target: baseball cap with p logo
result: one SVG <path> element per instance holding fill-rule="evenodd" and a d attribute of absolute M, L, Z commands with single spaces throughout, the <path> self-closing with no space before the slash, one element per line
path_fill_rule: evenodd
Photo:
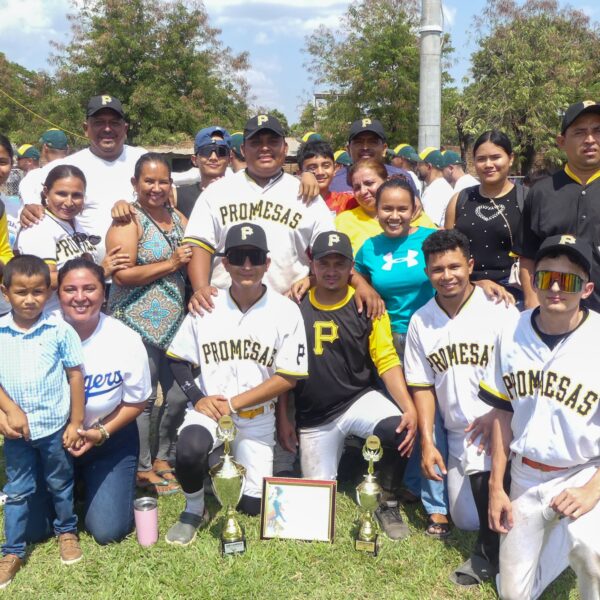
<path fill-rule="evenodd" d="M 349 237 L 344 233 L 336 231 L 324 232 L 318 235 L 312 247 L 312 259 L 318 259 L 331 254 L 338 254 L 350 260 L 354 260 L 351 243 Z"/>
<path fill-rule="evenodd" d="M 281 137 L 285 137 L 284 129 L 278 119 L 273 116 L 266 114 L 260 114 L 247 121 L 247 122 L 244 128 L 244 140 L 249 139 L 262 130 L 269 130 Z"/>
<path fill-rule="evenodd" d="M 109 95 L 108 94 L 91 97 L 88 103 L 86 113 L 86 117 L 90 117 L 103 109 L 109 109 L 118 114 L 121 118 L 125 118 L 125 114 L 120 100 Z"/>
<path fill-rule="evenodd" d="M 244 246 L 259 248 L 265 252 L 269 252 L 266 237 L 264 229 L 255 223 L 243 223 L 232 226 L 229 230 L 226 237 L 224 255 L 232 249 Z"/>
<path fill-rule="evenodd" d="M 536 266 L 545 256 L 558 254 L 559 255 L 563 254 L 575 257 L 577 261 L 583 265 L 588 275 L 591 271 L 593 256 L 592 246 L 590 242 L 584 239 L 576 237 L 570 234 L 561 234 L 548 237 L 544 240 L 535 256 L 535 262 Z"/>

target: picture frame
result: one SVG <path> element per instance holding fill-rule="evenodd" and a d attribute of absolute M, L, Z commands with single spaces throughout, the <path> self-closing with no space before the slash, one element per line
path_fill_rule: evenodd
<path fill-rule="evenodd" d="M 263 481 L 263 492 L 261 504 L 261 539 L 269 539 L 278 538 L 328 542 L 333 544 L 335 529 L 335 513 L 337 482 L 333 480 L 318 480 L 294 478 L 266 477 Z"/>

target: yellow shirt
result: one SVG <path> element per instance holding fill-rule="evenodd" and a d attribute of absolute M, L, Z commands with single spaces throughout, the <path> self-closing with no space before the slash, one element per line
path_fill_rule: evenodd
<path fill-rule="evenodd" d="M 371 217 L 360 206 L 351 210 L 347 210 L 337 215 L 335 221 L 337 230 L 346 234 L 350 239 L 353 251 L 355 255 L 366 240 L 383 232 L 383 231 L 376 217 Z M 419 226 L 432 229 L 437 229 L 437 227 L 424 211 L 420 216 L 411 222 L 411 226 Z"/>

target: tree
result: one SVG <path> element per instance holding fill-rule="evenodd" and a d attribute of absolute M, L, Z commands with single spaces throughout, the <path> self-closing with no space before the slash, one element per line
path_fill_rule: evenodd
<path fill-rule="evenodd" d="M 306 133 L 315 129 L 315 123 L 317 119 L 315 107 L 312 102 L 306 102 L 303 107 L 299 118 L 299 122 L 291 125 L 290 134 L 300 139 Z"/>
<path fill-rule="evenodd" d="M 419 68 L 420 64 L 418 30 L 421 4 L 415 0 L 356 0 L 350 4 L 338 30 L 332 30 L 322 26 L 307 38 L 307 53 L 311 56 L 305 65 L 311 74 L 314 82 L 322 91 L 330 93 L 330 100 L 317 112 L 318 130 L 326 135 L 337 145 L 345 144 L 349 123 L 367 114 L 381 120 L 391 140 L 398 142 L 416 141 L 418 125 Z M 447 35 L 444 39 L 444 54 L 452 51 Z"/>
<path fill-rule="evenodd" d="M 77 12 L 70 16 L 73 39 L 65 45 L 55 44 L 58 53 L 54 58 L 58 88 L 63 97 L 76 98 L 81 108 L 90 96 L 106 92 L 117 97 L 125 104 L 130 122 L 130 138 L 139 143 L 173 143 L 190 137 L 201 127 L 214 123 L 238 129 L 248 117 L 247 97 L 248 85 L 243 74 L 248 67 L 247 53 L 234 54 L 219 41 L 220 30 L 211 27 L 201 0 L 164 0 L 160 2 L 146 2 L 142 0 L 72 0 Z"/>
<path fill-rule="evenodd" d="M 496 127 L 505 131 L 512 139 L 521 161 L 522 172 L 527 172 L 532 165 L 537 151 L 545 150 L 547 162 L 559 163 L 561 159 L 560 154 L 555 147 L 554 138 L 559 129 L 560 115 L 569 104 L 588 97 L 596 98 L 600 90 L 600 78 L 597 66 L 597 58 L 600 54 L 600 36 L 597 26 L 593 26 L 583 13 L 569 7 L 560 9 L 555 0 L 528 0 L 522 6 L 511 0 L 488 0 L 488 4 L 476 22 L 478 49 L 472 56 L 472 83 L 465 89 L 461 104 L 463 110 L 461 126 L 464 134 L 476 135 L 486 129 Z"/>

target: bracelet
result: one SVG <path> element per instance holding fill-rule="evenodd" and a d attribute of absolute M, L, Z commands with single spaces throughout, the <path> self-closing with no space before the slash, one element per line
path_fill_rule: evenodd
<path fill-rule="evenodd" d="M 231 413 L 233 414 L 237 414 L 237 412 L 233 407 L 230 398 L 227 398 L 227 403 Z"/>
<path fill-rule="evenodd" d="M 104 426 L 99 420 L 93 428 L 99 431 L 100 431 L 101 435 L 102 436 L 100 441 L 99 441 L 94 445 L 99 446 L 100 446 L 104 444 L 110 437 L 109 433 Z"/>

